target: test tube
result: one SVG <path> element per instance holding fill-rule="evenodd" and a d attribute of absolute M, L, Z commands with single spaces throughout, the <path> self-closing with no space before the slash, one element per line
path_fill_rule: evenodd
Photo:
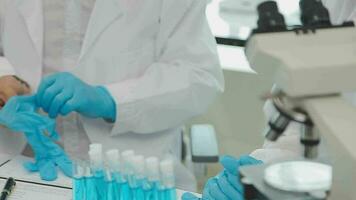
<path fill-rule="evenodd" d="M 120 186 L 118 182 L 116 181 L 116 177 L 119 176 L 119 151 L 115 149 L 106 152 L 106 159 L 107 167 L 105 170 L 105 178 L 107 186 L 107 200 L 118 200 L 120 196 Z"/>
<path fill-rule="evenodd" d="M 88 153 L 89 155 L 91 168 L 92 170 L 92 174 L 94 175 L 95 181 L 97 183 L 95 183 L 98 193 L 100 199 L 106 199 L 106 194 L 107 190 L 106 186 L 103 166 L 103 162 L 102 145 L 100 144 L 92 144 Z"/>
<path fill-rule="evenodd" d="M 102 170 L 103 166 L 102 146 L 101 144 L 100 144 L 91 144 L 90 147 L 90 149 L 88 153 L 89 154 L 90 162 L 91 166 L 94 171 L 98 171 Z"/>
<path fill-rule="evenodd" d="M 156 157 L 150 157 L 145 160 L 145 165 L 146 169 L 145 170 L 146 176 L 146 180 L 143 187 L 144 187 L 145 193 L 145 199 L 148 200 L 159 200 L 159 193 L 158 193 L 160 186 L 159 179 L 160 181 L 159 163 L 159 159 Z"/>
<path fill-rule="evenodd" d="M 175 183 L 174 164 L 174 160 L 172 159 L 167 159 L 165 160 L 160 162 L 161 182 L 162 185 L 164 189 L 163 192 L 163 199 L 168 200 L 176 200 L 176 192 Z"/>
<path fill-rule="evenodd" d="M 74 161 L 73 164 L 73 200 L 81 200 L 86 199 L 85 197 L 86 193 L 85 186 L 85 176 L 84 178 L 85 172 L 84 167 L 82 163 L 82 161 Z"/>
<path fill-rule="evenodd" d="M 98 193 L 96 185 L 96 181 L 91 169 L 89 163 L 85 163 L 84 167 L 85 171 L 85 197 L 90 197 L 91 200 L 99 200 Z"/>
<path fill-rule="evenodd" d="M 121 175 L 122 179 L 120 196 L 120 200 L 132 200 L 132 192 L 130 187 L 128 181 L 132 175 L 132 170 L 130 162 L 132 161 L 130 161 L 134 156 L 135 154 L 133 150 L 127 150 L 121 153 Z"/>
<path fill-rule="evenodd" d="M 131 186 L 133 196 L 132 197 L 133 200 L 140 200 L 144 199 L 145 195 L 144 196 L 143 184 L 144 178 L 145 162 L 144 157 L 141 155 L 135 155 L 131 160 L 131 165 L 133 168 L 133 176 L 130 177 L 129 182 L 130 188 Z"/>

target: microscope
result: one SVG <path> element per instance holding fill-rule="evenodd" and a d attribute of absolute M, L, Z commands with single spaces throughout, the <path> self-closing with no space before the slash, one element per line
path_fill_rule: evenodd
<path fill-rule="evenodd" d="M 356 107 L 341 96 L 345 92 L 356 91 L 356 29 L 353 22 L 346 22 L 340 25 L 331 25 L 329 12 L 320 0 L 301 0 L 300 5 L 302 26 L 286 26 L 284 17 L 279 11 L 276 2 L 268 1 L 261 4 L 257 8 L 259 17 L 258 26 L 253 32 L 247 41 L 245 53 L 250 64 L 260 77 L 273 72 L 275 86 L 268 100 L 274 108 L 274 113 L 270 117 L 265 134 L 266 139 L 270 141 L 278 141 L 292 122 L 300 125 L 300 143 L 304 149 L 304 153 L 299 160 L 283 161 L 254 166 L 247 166 L 239 168 L 240 180 L 245 190 L 245 199 L 297 200 L 314 199 L 334 199 L 341 200 L 356 199 Z M 328 153 L 328 160 L 321 159 L 320 155 L 323 151 L 320 147 L 321 142 L 325 143 Z M 292 183 L 291 187 L 286 187 Z"/>

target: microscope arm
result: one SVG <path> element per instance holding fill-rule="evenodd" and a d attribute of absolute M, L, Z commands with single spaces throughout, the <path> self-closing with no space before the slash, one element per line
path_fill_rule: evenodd
<path fill-rule="evenodd" d="M 303 100 L 302 105 L 309 115 L 314 123 L 317 130 L 320 134 L 327 144 L 333 168 L 333 182 L 332 195 L 330 199 L 352 199 L 356 197 L 356 192 L 355 188 L 356 182 L 356 107 L 352 105 L 340 96 L 333 96 L 329 97 L 324 97 L 307 99 Z"/>

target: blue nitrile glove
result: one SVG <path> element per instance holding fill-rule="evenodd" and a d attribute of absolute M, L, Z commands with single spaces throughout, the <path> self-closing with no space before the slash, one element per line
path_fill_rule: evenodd
<path fill-rule="evenodd" d="M 36 113 L 37 108 L 35 96 L 14 96 L 6 104 L 4 108 L 0 110 L 0 124 L 1 124 L 16 132 L 24 132 L 28 142 L 31 146 L 35 154 L 36 163 L 25 163 L 24 165 L 26 169 L 33 172 L 38 170 L 42 179 L 50 181 L 56 179 L 57 175 L 56 166 L 59 166 L 62 171 L 68 176 L 72 176 L 72 171 L 71 162 L 63 150 L 52 140 L 57 140 L 59 137 L 56 131 L 55 121 L 49 118 Z"/>
<path fill-rule="evenodd" d="M 238 168 L 241 166 L 261 164 L 263 162 L 253 158 L 249 156 L 242 156 L 238 159 L 228 156 L 224 156 L 220 161 L 223 166 L 224 166 L 224 170 L 218 175 L 208 180 L 208 181 L 204 188 L 202 200 L 243 200 L 243 191 L 241 183 L 239 182 L 238 173 Z M 184 200 L 199 200 L 199 198 L 189 193 L 185 193 L 182 198 Z"/>
<path fill-rule="evenodd" d="M 70 73 L 62 72 L 46 77 L 40 84 L 37 95 L 37 103 L 44 111 L 48 113 L 51 118 L 56 118 L 60 114 L 65 116 L 74 111 L 91 118 L 103 118 L 115 121 L 116 117 L 116 106 L 114 101 L 109 92 L 103 86 L 92 86 L 84 82 Z"/>
<path fill-rule="evenodd" d="M 48 137 L 44 135 L 39 132 L 35 133 L 24 133 L 35 154 L 35 163 L 29 162 L 24 163 L 24 167 L 31 172 L 39 172 L 42 179 L 48 181 L 52 181 L 57 179 L 57 171 L 56 167 L 58 166 L 67 177 L 72 177 L 72 163 L 71 161 L 61 147 Z"/>
<path fill-rule="evenodd" d="M 55 121 L 46 117 L 40 115 L 36 113 L 37 109 L 36 103 L 35 96 L 13 96 L 0 111 L 0 123 L 15 132 L 46 132 L 50 137 L 54 139 L 59 139 L 58 135 L 56 131 L 56 126 Z"/>

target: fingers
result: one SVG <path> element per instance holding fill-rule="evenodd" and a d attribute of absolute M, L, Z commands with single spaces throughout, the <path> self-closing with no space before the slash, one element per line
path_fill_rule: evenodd
<path fill-rule="evenodd" d="M 55 97 L 51 103 L 50 107 L 49 108 L 49 117 L 54 118 L 56 118 L 57 117 L 59 113 L 61 108 L 73 97 L 73 94 L 67 91 L 68 92 L 63 92 L 59 94 Z"/>
<path fill-rule="evenodd" d="M 42 180 L 49 181 L 53 181 L 57 179 L 57 170 L 55 164 L 51 160 L 43 159 L 38 163 L 40 176 Z"/>
<path fill-rule="evenodd" d="M 211 200 L 230 200 L 221 190 L 217 183 L 217 182 L 216 178 L 212 178 L 214 179 L 210 179 L 207 184 L 209 186 L 205 188 L 205 189 L 209 190 L 207 191 L 204 190 L 204 199 L 207 193 L 208 195 L 207 199 L 211 198 Z"/>
<path fill-rule="evenodd" d="M 223 156 L 220 160 L 220 162 L 227 171 L 232 174 L 236 176 L 238 173 L 238 169 L 240 166 L 239 160 L 233 157 L 229 156 Z"/>
<path fill-rule="evenodd" d="M 59 165 L 59 166 L 62 171 L 66 176 L 71 178 L 73 176 L 72 165 L 68 163 L 59 163 L 62 165 Z"/>
<path fill-rule="evenodd" d="M 68 159 L 66 155 L 65 154 L 61 156 L 57 159 L 56 158 L 56 163 L 58 166 L 66 176 L 71 177 L 72 177 L 73 173 L 73 171 L 72 162 Z"/>
<path fill-rule="evenodd" d="M 62 116 L 66 116 L 70 113 L 74 111 L 78 108 L 78 104 L 77 106 L 75 98 L 73 98 L 71 99 L 65 103 L 61 109 L 60 108 L 60 113 Z"/>
<path fill-rule="evenodd" d="M 226 171 L 226 177 L 227 179 L 220 181 L 225 181 L 225 180 L 230 183 L 230 185 L 234 187 L 235 190 L 240 192 L 242 195 L 242 187 L 239 181 L 238 180 L 239 175 L 238 172 L 239 167 L 241 166 L 257 164 L 263 163 L 262 162 L 253 158 L 249 156 L 242 156 L 238 159 L 235 158 L 230 156 L 225 156 L 223 157 L 222 157 L 220 162 L 224 167 Z"/>
<path fill-rule="evenodd" d="M 243 199 L 242 194 L 242 187 L 238 186 L 237 188 L 236 185 L 240 185 L 240 183 L 238 183 L 238 178 L 234 176 L 235 179 L 234 180 L 235 184 L 231 184 L 231 181 L 233 180 L 228 180 L 228 176 L 230 176 L 226 173 L 222 174 L 224 175 L 218 177 L 217 179 L 217 183 L 221 191 L 230 199 L 242 200 Z"/>
<path fill-rule="evenodd" d="M 37 97 L 37 101 L 40 106 L 48 113 L 51 118 L 54 118 L 61 114 L 65 116 L 71 112 L 76 110 L 78 108 L 74 100 L 73 102 L 74 94 L 74 86 L 77 86 L 76 82 L 79 80 L 71 74 L 63 72 L 64 73 L 58 73 L 48 77 L 44 80 L 42 82 L 38 90 Z M 82 96 L 78 98 L 83 98 Z"/>
<path fill-rule="evenodd" d="M 261 164 L 262 162 L 262 161 L 254 159 L 253 157 L 247 155 L 243 155 L 245 156 L 242 156 L 238 159 L 235 158 L 230 156 L 223 156 L 220 160 L 220 162 L 228 172 L 236 176 L 238 175 L 238 169 L 240 166 L 251 165 Z"/>
<path fill-rule="evenodd" d="M 216 175 L 217 179 L 225 179 L 227 183 L 233 187 L 236 191 L 240 192 L 242 191 L 242 187 L 239 181 L 239 176 L 236 176 L 230 173 L 225 169 L 217 176 Z M 218 182 L 219 184 L 219 181 Z"/>
<path fill-rule="evenodd" d="M 230 172 L 225 171 L 225 173 L 227 180 L 235 189 L 241 193 L 242 193 L 243 189 L 241 184 L 239 180 L 240 176 L 236 176 L 229 173 Z"/>
<path fill-rule="evenodd" d="M 41 102 L 45 93 L 46 89 L 48 88 L 55 83 L 56 79 L 56 76 L 55 75 L 51 75 L 51 76 L 46 77 L 41 83 L 38 89 L 37 93 L 36 98 L 38 105 L 41 105 Z"/>
<path fill-rule="evenodd" d="M 54 84 L 52 85 L 46 89 L 42 95 L 42 97 L 39 102 L 39 104 L 43 109 L 44 111 L 48 113 L 50 109 L 50 107 L 54 98 L 62 91 L 62 87 L 61 86 L 57 84 Z"/>
<path fill-rule="evenodd" d="M 257 160 L 252 157 L 248 155 L 243 155 L 245 156 L 241 156 L 239 159 L 240 166 L 253 165 L 262 164 L 263 162 L 259 160 Z"/>
<path fill-rule="evenodd" d="M 31 162 L 25 162 L 23 165 L 25 169 L 29 172 L 38 172 L 39 170 L 36 164 Z"/>

